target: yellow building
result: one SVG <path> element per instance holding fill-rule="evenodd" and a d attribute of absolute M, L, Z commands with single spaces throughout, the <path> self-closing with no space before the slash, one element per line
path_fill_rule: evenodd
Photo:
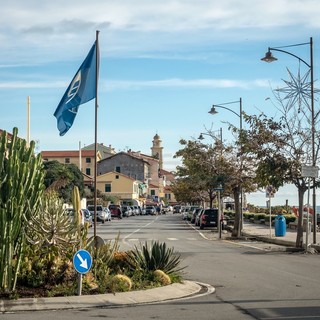
<path fill-rule="evenodd" d="M 94 164 L 95 154 L 94 150 L 82 150 L 78 151 L 42 151 L 41 154 L 44 161 L 57 161 L 63 164 L 73 164 L 77 166 L 82 172 L 88 176 L 94 176 Z M 101 161 L 101 156 L 98 150 L 96 157 L 97 157 L 97 161 Z"/>
<path fill-rule="evenodd" d="M 116 172 L 109 172 L 104 174 L 97 176 L 97 189 L 106 194 L 107 195 L 118 197 L 121 201 L 124 200 L 139 200 L 139 185 L 141 182 L 120 173 Z"/>

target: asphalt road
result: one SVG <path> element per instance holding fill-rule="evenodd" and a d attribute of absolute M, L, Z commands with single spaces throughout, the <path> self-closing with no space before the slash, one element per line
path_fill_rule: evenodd
<path fill-rule="evenodd" d="M 160 216 L 140 216 L 127 218 L 97 225 L 97 235 L 106 240 L 114 240 L 120 231 L 120 250 L 126 250 L 146 241 L 158 240 L 180 252 L 183 260 L 182 264 L 187 266 L 185 278 L 208 284 L 216 288 L 216 292 L 212 294 L 204 294 L 191 298 L 148 305 L 139 305 L 117 308 L 80 310 L 52 312 L 36 312 L 24 314 L 1 314 L 1 319 L 17 319 L 34 320 L 46 318 L 48 320 L 59 317 L 59 320 L 70 319 L 128 319 L 132 320 L 151 319 L 181 319 L 188 320 L 217 319 L 221 320 L 236 319 L 320 319 L 320 298 L 319 255 L 273 251 L 268 250 L 268 245 L 255 242 L 236 242 L 220 240 L 212 236 L 212 230 L 201 231 L 193 228 L 178 215 L 167 214 Z"/>

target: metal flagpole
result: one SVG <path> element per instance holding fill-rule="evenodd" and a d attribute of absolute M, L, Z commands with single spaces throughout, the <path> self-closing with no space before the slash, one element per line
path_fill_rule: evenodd
<path fill-rule="evenodd" d="M 96 243 L 96 239 L 97 233 L 96 235 L 97 215 L 97 164 L 97 136 L 98 104 L 98 86 L 99 58 L 99 44 L 98 40 L 99 32 L 97 29 L 96 34 L 96 84 L 95 105 L 95 143 L 94 152 L 95 150 L 94 159 L 94 233 L 95 245 Z"/>

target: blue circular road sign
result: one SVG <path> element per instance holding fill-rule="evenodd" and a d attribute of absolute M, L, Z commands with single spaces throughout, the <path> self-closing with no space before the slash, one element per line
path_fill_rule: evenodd
<path fill-rule="evenodd" d="M 73 258 L 73 263 L 75 270 L 79 273 L 83 274 L 87 273 L 90 269 L 92 265 L 92 258 L 89 252 L 83 249 L 79 249 L 75 254 Z"/>

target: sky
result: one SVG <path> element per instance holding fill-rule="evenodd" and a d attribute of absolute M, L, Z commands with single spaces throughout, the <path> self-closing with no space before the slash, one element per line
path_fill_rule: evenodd
<path fill-rule="evenodd" d="M 208 112 L 213 104 L 235 102 L 227 106 L 239 114 L 239 99 L 242 98 L 243 111 L 249 114 L 259 114 L 263 112 L 270 116 L 276 116 L 277 112 L 271 97 L 273 88 L 281 87 L 288 78 L 287 67 L 294 73 L 299 70 L 299 61 L 289 55 L 279 53 L 277 63 L 268 64 L 261 61 L 268 48 L 303 43 L 307 45 L 290 47 L 290 51 L 309 63 L 310 59 L 309 39 L 313 36 L 314 48 L 314 80 L 319 79 L 320 51 L 320 8 L 318 0 L 244 0 L 164 0 L 160 1 L 140 0 L 85 0 L 41 0 L 3 0 L 1 4 L 0 39 L 0 100 L 1 107 L 0 128 L 12 132 L 12 127 L 18 127 L 20 136 L 26 138 L 28 126 L 27 97 L 30 96 L 30 139 L 37 141 L 37 150 L 74 150 L 94 142 L 95 104 L 93 100 L 81 106 L 72 128 L 60 138 L 54 113 L 67 87 L 89 51 L 99 29 L 100 65 L 98 96 L 98 142 L 110 145 L 117 151 L 133 150 L 149 154 L 153 137 L 156 133 L 161 137 L 164 155 L 164 168 L 171 172 L 180 161 L 172 157 L 181 148 L 180 139 L 196 139 L 200 133 L 211 129 L 218 132 L 222 128 L 224 141 L 231 142 L 235 139 L 228 130 L 228 122 L 238 126 L 240 117 L 227 110 L 220 109 L 219 114 L 212 116 Z M 280 189 L 272 200 L 272 204 L 284 204 L 287 199 L 291 205 L 298 204 L 296 188 L 285 187 Z M 248 202 L 257 205 L 265 205 L 267 199 L 263 190 L 247 196 Z"/>

